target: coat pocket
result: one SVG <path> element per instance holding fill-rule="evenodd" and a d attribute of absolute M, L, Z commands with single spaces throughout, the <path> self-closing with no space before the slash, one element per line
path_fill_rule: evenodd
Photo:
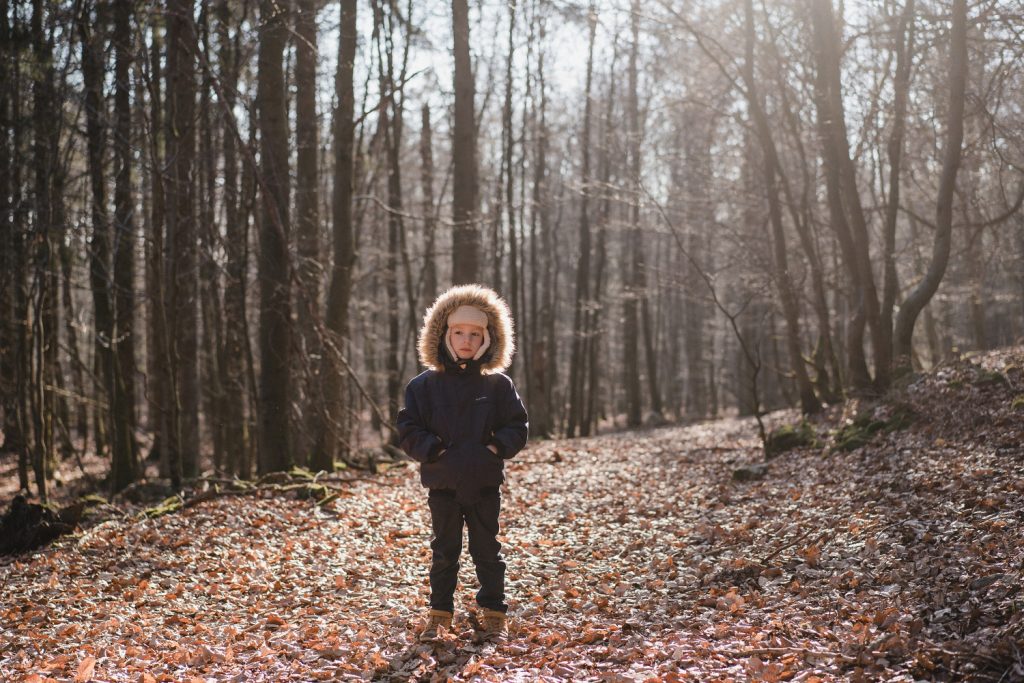
<path fill-rule="evenodd" d="M 471 425 L 470 432 L 467 437 L 479 443 L 486 443 L 490 438 L 493 433 L 495 420 L 496 404 L 494 400 L 490 397 L 481 397 L 473 402 L 470 413 L 471 417 Z"/>

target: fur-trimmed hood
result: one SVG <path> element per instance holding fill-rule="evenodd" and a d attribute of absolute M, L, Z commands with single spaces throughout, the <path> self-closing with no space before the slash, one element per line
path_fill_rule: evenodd
<path fill-rule="evenodd" d="M 439 296 L 425 314 L 418 340 L 418 351 L 420 362 L 430 370 L 443 371 L 445 366 L 443 355 L 443 339 L 446 332 L 448 317 L 459 307 L 465 305 L 477 308 L 487 315 L 490 346 L 480 361 L 481 374 L 490 374 L 504 371 L 509 366 L 515 349 L 512 317 L 507 304 L 491 289 L 481 285 L 471 284 L 452 287 Z"/>

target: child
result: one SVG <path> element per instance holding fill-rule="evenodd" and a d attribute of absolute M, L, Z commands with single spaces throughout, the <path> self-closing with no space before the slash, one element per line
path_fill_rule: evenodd
<path fill-rule="evenodd" d="M 405 390 L 405 405 L 397 417 L 402 450 L 421 464 L 421 483 L 428 488 L 433 536 L 431 543 L 430 606 L 427 623 L 419 638 L 424 641 L 436 640 L 440 628 L 451 630 L 464 524 L 468 530 L 468 545 L 480 585 L 476 598 L 482 612 L 483 639 L 500 640 L 507 634 L 504 588 L 505 565 L 498 540 L 500 500 L 499 486 L 504 480 L 504 460 L 514 457 L 525 445 L 528 432 L 528 415 L 511 379 L 501 372 L 509 365 L 514 351 L 513 324 L 507 305 L 493 290 L 475 284 L 454 287 L 440 295 L 425 315 L 418 343 L 419 359 L 428 369 L 410 381 Z"/>

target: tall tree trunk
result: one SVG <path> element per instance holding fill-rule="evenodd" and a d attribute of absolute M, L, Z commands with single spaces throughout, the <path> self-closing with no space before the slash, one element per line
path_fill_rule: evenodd
<path fill-rule="evenodd" d="M 681 180 L 687 204 L 686 223 L 690 228 L 686 235 L 688 253 L 698 264 L 703 262 L 704 243 L 703 234 L 712 229 L 713 216 L 710 198 L 711 148 L 712 138 L 709 131 L 699 121 L 698 113 L 692 105 L 686 105 L 683 114 L 683 131 L 686 138 L 683 146 L 685 163 Z M 708 405 L 705 378 L 705 322 L 704 299 L 699 293 L 704 285 L 699 271 L 691 264 L 687 264 L 685 275 L 687 298 L 685 312 L 686 397 L 685 402 L 687 417 L 701 418 L 707 415 Z"/>
<path fill-rule="evenodd" d="M 825 109 L 823 123 L 826 135 L 824 144 L 827 150 L 841 197 L 850 237 L 844 249 L 844 257 L 848 252 L 859 278 L 858 304 L 863 306 L 862 312 L 871 335 L 875 364 L 874 388 L 883 390 L 888 386 L 890 369 L 890 351 L 882 331 L 877 290 L 870 260 L 870 242 L 866 219 L 858 188 L 855 165 L 850 153 L 842 94 L 840 56 L 840 37 L 836 34 L 832 0 L 811 0 L 812 4 L 810 12 L 817 55 L 822 101 Z M 855 368 L 855 380 L 862 381 L 861 368 Z"/>
<path fill-rule="evenodd" d="M 163 82 L 161 26 L 157 12 L 152 12 L 149 32 L 151 37 L 148 63 L 149 69 L 149 158 L 151 190 L 151 202 L 145 248 L 147 307 L 147 375 L 145 387 L 148 426 L 153 435 L 153 444 L 149 458 L 159 460 L 161 476 L 170 477 L 175 471 L 180 481 L 180 461 L 176 460 L 177 448 L 176 434 L 172 428 L 172 370 L 170 363 L 170 341 L 166 332 L 168 319 L 168 286 L 165 268 L 166 228 L 167 211 L 165 197 L 167 183 L 164 167 L 164 152 L 165 130 L 163 114 L 165 102 L 161 86 Z"/>
<path fill-rule="evenodd" d="M 838 56 L 834 54 L 834 30 L 831 18 L 831 4 L 826 8 L 828 19 L 822 19 L 818 0 L 811 0 L 812 31 L 816 65 L 814 85 L 816 111 L 826 185 L 829 223 L 835 232 L 850 285 L 850 296 L 853 303 L 852 315 L 848 324 L 846 337 L 847 367 L 851 386 L 860 392 L 870 388 L 872 382 L 864 350 L 864 334 L 867 322 L 866 286 L 857 255 L 857 248 L 847 215 L 841 180 L 840 148 L 845 144 L 845 123 L 840 131 L 833 107 L 832 90 L 840 85 L 829 76 L 838 70 Z"/>
<path fill-rule="evenodd" d="M 198 289 L 195 275 L 197 230 L 194 174 L 196 151 L 195 103 L 196 89 L 194 70 L 197 54 L 196 35 L 192 0 L 168 0 L 167 103 L 167 141 L 168 191 L 166 232 L 169 261 L 165 266 L 166 287 L 168 291 L 166 310 L 170 340 L 170 365 L 173 375 L 169 380 L 171 403 L 169 432 L 175 436 L 168 446 L 176 451 L 169 454 L 172 481 L 176 487 L 182 477 L 195 477 L 199 472 L 198 317 Z"/>
<path fill-rule="evenodd" d="M 607 302 L 603 296 L 608 260 L 607 240 L 611 215 L 612 196 L 610 191 L 612 167 L 613 119 L 615 107 L 615 78 L 610 78 L 603 123 L 602 142 L 600 149 L 600 171 L 599 186 L 605 188 L 597 221 L 597 237 L 593 291 L 593 305 L 588 313 L 585 325 L 586 335 L 586 365 L 588 376 L 581 435 L 586 436 L 596 433 L 599 415 L 602 408 L 598 406 L 598 400 L 601 395 L 600 383 L 605 371 L 600 361 L 602 340 L 607 336 L 601 332 L 602 318 Z M 614 73 L 618 57 L 618 47 L 614 50 L 609 73 Z"/>
<path fill-rule="evenodd" d="M 388 339 L 385 354 L 385 366 L 386 378 L 385 387 L 389 424 L 395 424 L 399 407 L 400 378 L 399 371 L 399 347 L 401 304 L 398 293 L 399 276 L 398 269 L 403 229 L 400 157 L 402 118 L 402 112 L 395 94 L 395 85 L 393 61 L 393 20 L 389 13 L 387 17 L 381 3 L 373 2 L 376 23 L 375 38 L 377 43 L 381 100 L 379 110 L 379 136 L 384 145 L 387 162 L 387 194 L 388 198 L 387 215 L 387 252 L 384 271 L 384 287 L 388 303 L 387 310 Z M 391 432 L 393 440 L 397 441 L 397 432 Z"/>
<path fill-rule="evenodd" d="M 247 356 L 245 288 L 248 211 L 243 214 L 239 189 L 237 135 L 233 114 L 239 77 L 238 37 L 240 31 L 232 12 L 232 3 L 228 0 L 219 0 L 216 7 L 217 21 L 219 76 L 224 100 L 221 110 L 223 196 L 225 225 L 224 247 L 226 259 L 224 277 L 224 333 L 221 352 L 222 389 L 225 395 L 224 412 L 225 469 L 227 473 L 245 478 L 249 476 L 248 460 L 250 433 L 246 428 L 245 403 L 240 397 L 248 395 L 245 365 Z M 235 36 L 230 35 L 234 25 Z"/>
<path fill-rule="evenodd" d="M 259 270 L 260 291 L 259 340 L 260 364 L 259 471 L 263 473 L 288 469 L 291 462 L 289 447 L 290 374 L 289 369 L 290 328 L 289 219 L 288 135 L 283 62 L 284 50 L 288 34 L 287 9 L 273 0 L 261 0 L 260 12 L 257 100 L 260 138 L 260 194 L 261 200 Z"/>
<path fill-rule="evenodd" d="M 519 245 L 516 224 L 516 216 L 514 196 L 514 150 L 515 146 L 513 124 L 513 79 L 514 43 L 516 19 L 516 0 L 508 0 L 509 26 L 508 36 L 505 99 L 502 116 L 504 137 L 505 199 L 508 226 L 509 274 L 508 299 L 513 320 L 521 321 Z"/>
<path fill-rule="evenodd" d="M 537 311 L 530 323 L 534 326 L 530 337 L 532 346 L 530 356 L 531 364 L 527 386 L 528 402 L 534 408 L 531 412 L 531 430 L 541 436 L 551 436 L 553 429 L 553 414 L 552 387 L 555 379 L 549 369 L 554 366 L 552 359 L 554 353 L 553 312 L 551 305 L 554 295 L 552 288 L 552 239 L 550 225 L 550 207 L 548 202 L 547 161 L 548 132 L 546 122 L 546 96 L 543 43 L 545 36 L 544 20 L 540 19 L 538 34 L 542 46 L 539 52 L 537 70 L 537 97 L 539 104 L 537 108 L 533 167 L 532 198 L 534 207 L 531 232 L 539 237 L 530 242 L 540 241 L 544 264 L 539 263 L 540 259 L 534 258 L 533 281 L 544 283 L 541 288 L 533 287 L 533 298 Z"/>
<path fill-rule="evenodd" d="M 931 261 L 924 277 L 908 295 L 897 314 L 894 337 L 895 368 L 901 373 L 910 371 L 913 342 L 913 331 L 917 317 L 935 294 L 944 275 L 950 255 L 952 224 L 952 213 L 957 173 L 961 162 L 968 58 L 966 34 L 967 14 L 966 0 L 953 0 L 949 71 L 950 87 L 946 136 L 942 168 L 936 205 L 936 228 Z"/>
<path fill-rule="evenodd" d="M 631 187 L 637 190 L 631 202 L 630 217 L 630 228 L 627 238 L 623 268 L 625 284 L 623 364 L 623 382 L 626 392 L 627 427 L 638 427 L 642 421 L 641 392 L 639 353 L 640 324 L 639 319 L 639 300 L 642 294 L 639 288 L 638 276 L 640 269 L 638 262 L 641 257 L 640 232 L 640 199 L 639 194 L 641 170 L 637 64 L 639 45 L 639 2 L 633 0 L 631 15 L 632 42 L 628 68 L 628 111 L 627 118 L 628 134 L 629 172 Z"/>
<path fill-rule="evenodd" d="M 59 173 L 57 154 L 59 139 L 57 104 L 54 89 L 53 45 L 44 28 L 44 3 L 40 0 L 33 0 L 31 26 L 34 59 L 33 110 L 33 131 L 35 230 L 30 239 L 35 248 L 30 258 L 33 266 L 29 342 L 32 356 L 26 365 L 26 375 L 31 378 L 27 383 L 30 391 L 32 465 L 38 496 L 44 502 L 48 500 L 47 471 L 53 456 L 52 401 L 52 370 L 47 361 L 51 354 L 50 347 L 56 343 L 56 329 L 51 323 L 54 307 L 54 294 L 51 290 L 53 259 L 53 234 L 56 224 L 54 206 L 54 198 L 53 179 Z"/>
<path fill-rule="evenodd" d="M 107 115 L 103 90 L 103 79 L 105 70 L 103 36 L 91 33 L 94 25 L 102 29 L 104 22 L 102 16 L 93 17 L 89 3 L 83 3 L 78 25 L 82 46 L 82 71 L 85 99 L 87 156 L 90 182 L 92 233 L 90 241 L 90 282 L 94 307 L 94 336 L 93 343 L 98 379 L 103 392 L 100 404 L 106 404 L 105 409 L 97 411 L 98 422 L 102 422 L 113 461 L 124 454 L 114 452 L 122 445 L 117 439 L 113 415 L 115 404 L 116 370 L 113 351 L 115 335 L 111 290 L 112 268 L 104 159 L 106 144 L 106 121 Z"/>
<path fill-rule="evenodd" d="M 436 262 L 436 231 L 434 185 L 434 166 L 432 146 L 432 128 L 429 104 L 423 103 L 421 113 L 421 134 L 420 143 L 422 210 L 424 222 L 423 288 L 418 306 L 418 310 L 425 310 L 436 295 L 438 288 L 438 282 Z"/>
<path fill-rule="evenodd" d="M 202 328 L 202 361 L 204 377 L 202 399 L 206 430 L 212 442 L 214 472 L 221 475 L 224 471 L 224 456 L 227 438 L 226 396 L 223 383 L 222 361 L 223 313 L 221 303 L 220 281 L 216 253 L 219 243 L 216 216 L 216 148 L 212 98 L 214 89 L 214 74 L 209 66 L 213 61 L 210 33 L 210 7 L 204 4 L 200 11 L 199 28 L 203 67 L 199 101 L 199 120 L 201 124 L 199 138 L 198 207 L 199 211 L 198 250 L 199 275 L 204 285 L 199 293 Z"/>
<path fill-rule="evenodd" d="M 471 63 L 468 6 L 467 0 L 452 0 L 453 33 L 454 39 L 454 85 L 455 95 L 452 157 L 453 161 L 453 263 L 452 280 L 455 285 L 476 282 L 480 272 L 479 258 L 480 246 L 479 229 L 477 223 L 478 185 L 475 114 L 474 107 L 475 89 Z"/>
<path fill-rule="evenodd" d="M 768 198 L 772 245 L 774 258 L 774 278 L 778 287 L 786 325 L 786 341 L 793 372 L 797 381 L 802 413 L 809 414 L 820 411 L 821 405 L 816 396 L 806 368 L 800 346 L 799 307 L 788 265 L 788 249 L 785 238 L 781 205 L 778 187 L 778 181 L 781 170 L 774 144 L 771 139 L 771 129 L 756 87 L 754 64 L 754 43 L 755 37 L 752 0 L 745 0 L 745 59 L 743 75 L 747 92 L 747 102 L 761 145 L 763 157 L 765 190 Z"/>
<path fill-rule="evenodd" d="M 576 291 L 574 311 L 572 349 L 570 358 L 568 416 L 566 435 L 572 437 L 577 436 L 583 417 L 585 396 L 584 383 L 586 376 L 585 333 L 586 317 L 590 302 L 589 286 L 590 280 L 591 235 L 589 217 L 589 196 L 591 189 L 590 150 L 592 107 L 593 52 L 596 34 L 597 18 L 596 8 L 591 4 L 589 11 L 589 28 L 588 51 L 584 97 L 585 98 L 580 147 L 582 156 L 581 176 L 582 190 L 580 199 L 577 253 L 579 257 L 576 274 Z"/>
<path fill-rule="evenodd" d="M 298 256 L 297 273 L 297 332 L 294 349 L 300 360 L 294 364 L 304 378 L 301 390 L 296 392 L 300 407 L 297 429 L 293 438 L 296 456 L 303 465 L 311 451 L 316 411 L 321 408 L 318 394 L 319 379 L 315 373 L 320 369 L 309 360 L 319 358 L 322 352 L 316 327 L 320 319 L 321 279 L 319 189 L 319 126 L 316 108 L 316 75 L 318 56 L 316 17 L 317 3 L 313 0 L 299 0 L 296 4 L 296 132 L 297 158 L 295 200 Z"/>
<path fill-rule="evenodd" d="M 900 181 L 906 124 L 906 113 L 912 63 L 913 59 L 915 0 L 907 0 L 894 33 L 896 57 L 896 70 L 893 86 L 894 91 L 893 120 L 887 151 L 889 160 L 889 194 L 886 209 L 884 229 L 884 275 L 880 319 L 881 329 L 886 348 L 891 348 L 893 339 L 893 319 L 895 302 L 899 288 L 896 265 L 896 236 L 900 197 Z"/>
<path fill-rule="evenodd" d="M 0 89 L 0 409 L 3 413 L 3 421 L 0 425 L 4 435 L 4 450 L 18 454 L 19 489 L 27 490 L 29 486 L 27 452 L 21 423 L 24 418 L 22 410 L 23 392 L 24 335 L 26 321 L 24 279 L 23 223 L 16 222 L 15 212 L 20 193 L 20 164 L 13 162 L 20 154 L 18 137 L 13 134 L 17 125 L 20 103 L 19 44 L 13 40 L 8 0 L 0 0 L 0 82 L 6 85 Z"/>
<path fill-rule="evenodd" d="M 115 343 L 113 359 L 115 367 L 111 414 L 114 422 L 111 482 L 112 491 L 120 491 L 138 478 L 138 447 L 134 437 L 136 428 L 134 284 L 135 242 L 134 202 L 132 195 L 132 151 L 131 66 L 134 55 L 132 3 L 117 3 L 114 9 L 115 68 L 114 73 L 114 142 L 115 162 L 114 217 L 114 297 Z"/>
<path fill-rule="evenodd" d="M 316 431 L 317 441 L 311 465 L 315 469 L 332 470 L 335 455 L 345 435 L 344 425 L 345 407 L 342 401 L 343 343 L 348 334 L 349 306 L 352 290 L 352 278 L 356 260 L 355 236 L 352 215 L 352 199 L 354 182 L 355 130 L 354 114 L 355 102 L 353 74 L 357 40 L 357 0 L 342 0 L 337 69 L 335 87 L 338 104 L 334 114 L 333 126 L 334 148 L 334 182 L 332 198 L 333 262 L 326 312 L 327 346 L 322 357 L 320 375 L 323 385 L 323 424 Z"/>

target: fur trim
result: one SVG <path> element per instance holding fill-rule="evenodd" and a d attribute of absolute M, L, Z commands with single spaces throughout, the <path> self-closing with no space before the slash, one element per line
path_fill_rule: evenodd
<path fill-rule="evenodd" d="M 514 351 L 514 334 L 512 317 L 507 304 L 491 289 L 481 285 L 470 284 L 453 287 L 441 294 L 425 314 L 417 345 L 420 362 L 431 370 L 442 371 L 445 365 L 439 354 L 447 328 L 448 316 L 461 306 L 466 305 L 480 309 L 487 315 L 490 340 L 490 348 L 481 365 L 481 373 L 490 374 L 504 371 L 510 365 Z"/>

